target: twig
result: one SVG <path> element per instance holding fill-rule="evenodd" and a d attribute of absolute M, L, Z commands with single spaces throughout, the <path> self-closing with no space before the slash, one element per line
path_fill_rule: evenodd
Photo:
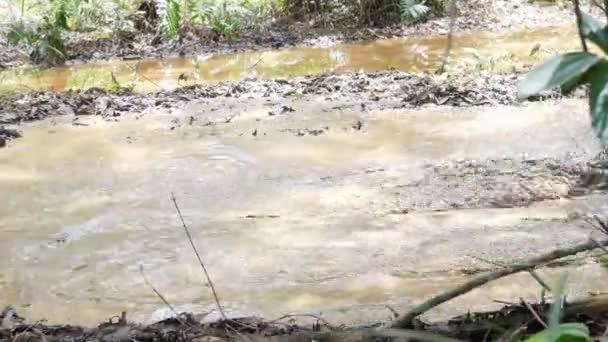
<path fill-rule="evenodd" d="M 160 89 L 164 91 L 166 91 L 166 89 L 162 86 L 151 79 L 145 75 L 140 73 L 139 70 L 139 61 L 134 68 L 133 66 L 127 64 L 127 67 L 132 70 L 135 74 L 135 76 L 140 76 L 147 81 L 154 85 Z"/>
<path fill-rule="evenodd" d="M 583 51 L 587 52 L 588 48 L 585 39 L 582 28 L 582 13 L 581 13 L 579 0 L 573 0 L 575 14 L 578 31 L 579 36 L 583 50 Z"/>
<path fill-rule="evenodd" d="M 607 254 L 608 254 L 608 250 L 605 246 L 601 245 L 598 241 L 591 237 L 589 237 L 590 240 L 595 243 L 598 248 L 599 248 Z"/>
<path fill-rule="evenodd" d="M 219 312 L 224 320 L 228 320 L 224 312 L 222 307 L 218 296 L 210 276 L 196 247 L 194 243 L 190 232 L 186 224 L 178 204 L 176 198 L 172 192 L 171 197 L 185 232 L 190 243 L 196 255 L 213 295 Z"/>
<path fill-rule="evenodd" d="M 257 67 L 258 64 L 263 60 L 264 56 L 263 52 L 262 54 L 257 61 L 248 67 L 247 70 L 249 71 L 254 68 Z"/>
<path fill-rule="evenodd" d="M 606 12 L 606 8 L 607 7 L 603 6 L 596 1 L 598 0 L 592 0 L 591 3 L 602 10 L 604 12 Z M 607 2 L 608 4 L 608 0 L 604 0 L 605 5 Z"/>
<path fill-rule="evenodd" d="M 150 283 L 145 274 L 143 265 L 140 265 L 140 272 L 144 281 L 153 291 L 170 310 L 175 316 L 176 320 L 181 324 L 183 325 L 187 325 L 187 323 L 183 320 L 181 318 L 178 313 L 175 309 L 161 293 Z"/>
<path fill-rule="evenodd" d="M 385 306 L 390 312 L 391 310 L 391 312 L 393 316 L 393 318 L 397 318 L 399 317 L 399 313 L 391 306 L 387 304 L 385 304 Z"/>
<path fill-rule="evenodd" d="M 546 290 L 550 292 L 552 292 L 552 290 L 550 286 L 533 270 L 528 270 L 528 273 Z M 502 263 L 500 263 L 496 262 L 479 257 L 471 255 L 470 256 L 470 257 L 490 264 L 502 267 L 508 267 L 510 266 Z"/>
<path fill-rule="evenodd" d="M 236 329 L 229 324 L 227 324 L 226 327 L 226 332 L 228 332 L 228 330 L 232 330 L 236 335 L 236 336 L 240 337 L 242 341 L 249 342 L 253 342 L 251 338 L 247 336 L 244 335 Z"/>
<path fill-rule="evenodd" d="M 443 53 L 441 65 L 437 71 L 440 74 L 444 72 L 448 61 L 452 46 L 453 42 L 453 34 L 456 18 L 457 7 L 456 2 L 458 0 L 451 0 L 450 5 L 450 13 L 449 30 L 445 47 Z"/>
<path fill-rule="evenodd" d="M 524 271 L 532 270 L 539 265 L 546 263 L 550 261 L 572 255 L 595 248 L 596 244 L 592 240 L 587 242 L 567 248 L 554 250 L 548 253 L 528 260 L 518 265 L 512 265 L 495 271 L 480 275 L 457 287 L 449 290 L 422 303 L 403 315 L 391 324 L 393 328 L 404 328 L 411 327 L 414 319 L 429 310 L 445 302 L 469 292 L 474 289 L 492 281 L 502 278 L 506 276 Z M 603 246 L 608 245 L 608 240 L 604 240 L 598 243 Z"/>
<path fill-rule="evenodd" d="M 532 314 L 539 323 L 545 328 L 549 327 L 547 325 L 538 314 L 534 308 L 526 301 L 522 298 L 520 298 L 521 301 Z"/>

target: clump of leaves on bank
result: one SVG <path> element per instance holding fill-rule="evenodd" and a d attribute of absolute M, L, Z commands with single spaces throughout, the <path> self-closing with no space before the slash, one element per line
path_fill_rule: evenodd
<path fill-rule="evenodd" d="M 586 51 L 578 51 L 557 55 L 531 70 L 525 79 L 520 83 L 518 91 L 519 97 L 525 99 L 540 94 L 544 91 L 558 87 L 561 88 L 562 93 L 567 94 L 580 87 L 589 86 L 589 106 L 592 126 L 603 143 L 608 143 L 608 61 L 605 57 Z M 582 38 L 595 44 L 604 54 L 608 54 L 608 27 L 595 18 L 585 13 L 581 13 L 580 30 Z"/>

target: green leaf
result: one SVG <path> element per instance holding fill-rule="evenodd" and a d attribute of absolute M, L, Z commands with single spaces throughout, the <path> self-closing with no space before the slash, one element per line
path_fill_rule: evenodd
<path fill-rule="evenodd" d="M 532 69 L 528 74 L 524 80 L 519 83 L 518 90 L 518 97 L 524 99 L 541 92 L 547 90 L 566 84 L 572 87 L 571 82 L 583 76 L 588 70 L 599 62 L 601 58 L 593 54 L 585 52 L 574 52 L 554 56 L 544 63 Z"/>
<path fill-rule="evenodd" d="M 526 342 L 583 342 L 591 340 L 589 328 L 585 324 L 579 323 L 565 323 L 558 326 L 558 334 L 553 340 L 551 337 L 550 330 L 547 329 L 540 332 L 527 339 Z"/>
<path fill-rule="evenodd" d="M 603 255 L 598 258 L 598 260 L 600 264 L 603 268 L 608 268 L 608 257 L 607 255 Z"/>
<path fill-rule="evenodd" d="M 591 84 L 589 97 L 591 121 L 592 126 L 603 143 L 604 142 L 608 142 L 608 135 L 606 131 L 608 124 L 608 61 L 602 61 L 590 70 L 587 74 L 585 80 Z"/>
<path fill-rule="evenodd" d="M 21 21 L 13 24 L 10 30 L 7 34 L 7 40 L 10 45 L 18 45 L 22 41 L 27 41 L 30 34 L 31 34 L 25 24 Z"/>
<path fill-rule="evenodd" d="M 584 82 L 584 78 L 585 74 L 583 74 L 568 81 L 562 84 L 560 88 L 562 93 L 562 94 L 567 95 L 569 94 L 579 86 L 583 84 Z"/>
<path fill-rule="evenodd" d="M 165 39 L 170 40 L 176 37 L 178 32 L 181 18 L 181 10 L 179 2 L 176 0 L 157 0 L 156 3 L 156 9 L 159 14 L 160 18 L 160 28 L 163 35 Z"/>
<path fill-rule="evenodd" d="M 62 1 L 57 9 L 56 9 L 54 21 L 54 26 L 55 26 L 62 29 L 68 29 L 68 16 L 67 12 L 66 3 L 65 1 Z"/>
<path fill-rule="evenodd" d="M 590 40 L 606 53 L 608 53 L 608 32 L 605 25 L 598 20 L 588 14 L 582 13 L 581 21 L 581 25 L 582 33 L 584 37 Z"/>

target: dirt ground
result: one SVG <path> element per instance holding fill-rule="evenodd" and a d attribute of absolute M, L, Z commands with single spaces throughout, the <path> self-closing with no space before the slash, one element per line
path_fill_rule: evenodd
<path fill-rule="evenodd" d="M 160 109 L 174 109 L 182 107 L 190 101 L 202 99 L 215 99 L 218 108 L 223 107 L 222 102 L 237 99 L 241 102 L 254 102 L 261 100 L 273 103 L 278 106 L 269 110 L 269 116 L 285 114 L 293 111 L 289 104 L 294 101 L 308 102 L 320 96 L 329 99 L 339 99 L 349 103 L 350 108 L 358 107 L 362 110 L 412 108 L 428 105 L 468 106 L 497 105 L 517 105 L 515 90 L 519 75 L 492 74 L 488 73 L 472 77 L 459 77 L 447 78 L 430 75 L 390 71 L 373 73 L 359 73 L 339 75 L 328 74 L 291 79 L 265 80 L 248 80 L 237 82 L 221 83 L 217 85 L 198 85 L 180 88 L 173 91 L 166 91 L 148 94 L 136 94 L 114 95 L 105 90 L 95 89 L 63 93 L 47 92 L 0 96 L 0 124 L 7 125 L 44 119 L 52 116 L 71 115 L 75 120 L 80 116 L 98 115 L 109 120 L 116 120 L 125 115 Z M 548 92 L 544 96 L 531 99 L 532 101 L 559 97 L 558 92 Z"/>

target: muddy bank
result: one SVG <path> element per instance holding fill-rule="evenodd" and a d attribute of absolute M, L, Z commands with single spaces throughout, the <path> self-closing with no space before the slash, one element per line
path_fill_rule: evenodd
<path fill-rule="evenodd" d="M 246 51 L 274 49 L 288 47 L 325 47 L 344 42 L 360 41 L 413 36 L 440 35 L 448 33 L 448 18 L 433 18 L 423 23 L 411 26 L 397 25 L 382 27 L 363 27 L 359 25 L 334 23 L 327 25 L 317 18 L 310 18 L 305 21 L 296 22 L 284 17 L 260 32 L 253 30 L 247 30 L 237 39 L 228 41 L 210 30 L 197 28 L 183 28 L 178 38 L 170 42 L 163 42 L 157 33 L 135 32 L 120 32 L 109 38 L 90 37 L 80 34 L 68 34 L 69 58 L 70 63 L 78 63 L 98 60 L 119 59 L 127 60 L 217 54 L 226 54 Z M 554 5 L 542 5 L 524 0 L 510 1 L 497 1 L 478 0 L 464 2 L 455 25 L 455 32 L 481 31 L 516 30 L 569 25 L 573 24 L 573 16 L 570 10 Z M 0 33 L 0 66 L 11 67 L 27 63 L 26 56 L 16 48 L 8 46 L 5 36 Z"/>
<path fill-rule="evenodd" d="M 213 85 L 199 85 L 180 88 L 176 90 L 147 94 L 137 94 L 115 95 L 104 90 L 95 88 L 80 92 L 55 93 L 51 92 L 33 93 L 21 95 L 6 95 L 0 98 L 0 123 L 5 125 L 44 119 L 48 117 L 68 115 L 77 117 L 95 115 L 113 119 L 130 114 L 139 114 L 148 110 L 177 108 L 193 100 L 207 99 L 237 98 L 244 102 L 260 99 L 267 101 L 280 101 L 284 104 L 277 109 L 269 110 L 268 116 L 290 113 L 294 110 L 289 104 L 295 100 L 313 100 L 319 97 L 327 99 L 338 99 L 349 102 L 364 111 L 378 109 L 411 108 L 426 105 L 474 106 L 504 104 L 517 104 L 515 92 L 519 75 L 484 74 L 478 77 L 456 77 L 450 78 L 424 74 L 416 74 L 393 71 L 386 72 L 312 76 L 285 80 L 251 80 Z M 537 99 L 545 99 L 560 96 L 555 91 Z"/>
<path fill-rule="evenodd" d="M 359 341 L 399 341 L 405 337 L 417 340 L 446 341 L 517 340 L 529 337 L 545 329 L 551 308 L 552 302 L 530 303 L 522 300 L 492 311 L 472 312 L 443 321 L 428 323 L 417 321 L 415 329 L 409 330 L 388 329 L 392 319 L 397 318 L 398 313 L 394 312 L 394 317 L 371 325 L 350 327 L 333 325 L 322 317 L 311 314 L 295 315 L 286 315 L 274 320 L 270 320 L 257 317 L 247 317 L 206 322 L 204 318 L 208 313 L 198 313 L 184 312 L 173 318 L 169 318 L 149 325 L 138 324 L 127 320 L 126 311 L 94 327 L 63 325 L 49 325 L 42 322 L 28 322 L 9 306 L 1 313 L 0 341 L 39 342 L 52 341 L 110 341 L 114 342 L 129 341 L 212 342 L 245 341 L 300 342 L 312 341 L 336 342 Z M 563 313 L 560 318 L 561 323 L 583 323 L 589 330 L 589 337 L 604 337 L 607 324 L 608 298 L 605 294 L 567 302 L 562 309 Z"/>

